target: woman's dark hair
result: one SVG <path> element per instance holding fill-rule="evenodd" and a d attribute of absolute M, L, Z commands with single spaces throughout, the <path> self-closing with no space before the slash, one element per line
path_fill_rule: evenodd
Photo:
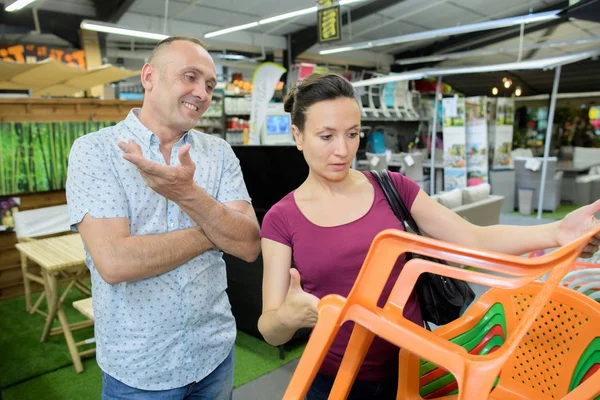
<path fill-rule="evenodd" d="M 355 99 L 355 92 L 353 87 L 349 81 L 339 75 L 333 74 L 324 74 L 313 73 L 300 82 L 296 84 L 291 88 L 284 101 L 284 110 L 291 114 L 292 124 L 296 125 L 300 131 L 304 130 L 307 109 L 312 105 L 318 102 L 323 101 L 332 100 L 345 97 Z"/>

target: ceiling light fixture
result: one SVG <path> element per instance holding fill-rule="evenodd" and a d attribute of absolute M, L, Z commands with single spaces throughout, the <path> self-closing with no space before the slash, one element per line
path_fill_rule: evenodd
<path fill-rule="evenodd" d="M 522 92 L 521 88 L 517 87 L 515 91 L 515 96 L 519 97 L 520 95 L 521 97 Z"/>
<path fill-rule="evenodd" d="M 19 10 L 34 2 L 35 0 L 18 0 L 7 6 L 5 6 L 5 11 L 10 12 L 18 11 Z"/>
<path fill-rule="evenodd" d="M 318 7 L 315 6 L 311 7 L 286 13 L 263 19 L 253 22 L 228 28 L 206 33 L 203 37 L 207 38 L 211 38 L 229 33 L 247 29 L 258 26 L 297 17 L 299 16 L 317 12 Z M 365 1 L 366 0 L 341 0 L 339 3 L 340 7 L 354 3 Z"/>
<path fill-rule="evenodd" d="M 492 93 L 494 96 L 499 94 L 497 93 L 499 92 L 497 87 L 493 87 L 492 89 Z"/>
<path fill-rule="evenodd" d="M 104 23 L 97 21 L 83 20 L 80 25 L 81 29 L 114 34 L 118 35 L 136 37 L 155 40 L 159 41 L 164 39 L 168 37 L 168 35 L 136 30 L 126 28 Z"/>
<path fill-rule="evenodd" d="M 259 23 L 257 22 L 251 22 L 253 23 L 249 23 L 232 27 L 212 32 L 208 33 L 204 35 L 205 38 L 209 38 L 222 35 L 233 32 L 248 29 L 259 25 Z"/>
<path fill-rule="evenodd" d="M 552 11 L 507 18 L 441 29 L 427 31 L 381 39 L 347 45 L 343 47 L 323 50 L 318 53 L 321 55 L 325 55 L 355 50 L 359 50 L 410 42 L 434 39 L 455 35 L 514 26 L 555 19 L 559 18 L 558 14 L 561 10 Z"/>
<path fill-rule="evenodd" d="M 262 25 L 274 22 L 291 18 L 315 12 L 319 9 L 316 6 L 283 14 L 268 18 L 264 19 L 258 21 L 258 23 Z"/>

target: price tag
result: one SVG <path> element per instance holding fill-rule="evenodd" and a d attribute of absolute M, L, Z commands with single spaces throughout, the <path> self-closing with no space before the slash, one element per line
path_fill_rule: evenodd
<path fill-rule="evenodd" d="M 375 156 L 372 156 L 370 162 L 370 163 L 372 167 L 376 167 L 380 160 L 379 157 Z"/>
<path fill-rule="evenodd" d="M 458 116 L 457 107 L 457 99 L 454 97 L 450 98 L 444 98 L 443 101 L 443 106 L 444 116 L 447 117 L 456 117 Z"/>

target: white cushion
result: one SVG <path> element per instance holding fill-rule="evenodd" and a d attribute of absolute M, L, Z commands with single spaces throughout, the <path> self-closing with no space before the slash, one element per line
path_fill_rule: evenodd
<path fill-rule="evenodd" d="M 438 195 L 438 202 L 447 208 L 452 209 L 456 208 L 462 205 L 462 189 L 457 188 L 450 191 Z"/>
<path fill-rule="evenodd" d="M 600 176 L 600 165 L 595 166 L 591 167 L 589 171 L 589 175 L 591 175 Z"/>
<path fill-rule="evenodd" d="M 464 205 L 469 204 L 484 200 L 488 198 L 491 191 L 491 186 L 487 183 L 483 183 L 481 184 L 463 189 L 462 194 L 462 200 Z"/>
<path fill-rule="evenodd" d="M 35 238 L 35 237 L 70 231 L 68 205 L 64 205 L 54 206 L 17 212 L 14 215 L 15 231 L 18 238 L 24 237 Z"/>
<path fill-rule="evenodd" d="M 594 175 L 584 175 L 576 177 L 576 183 L 589 183 L 600 179 L 600 176 Z"/>

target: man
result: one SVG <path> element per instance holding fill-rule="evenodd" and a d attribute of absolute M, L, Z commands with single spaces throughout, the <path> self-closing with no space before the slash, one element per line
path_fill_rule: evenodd
<path fill-rule="evenodd" d="M 238 161 L 229 145 L 223 140 L 191 130 L 209 106 L 216 83 L 215 64 L 199 39 L 181 36 L 168 38 L 158 44 L 142 70 L 141 79 L 145 92 L 142 109 L 132 109 L 127 118 L 116 125 L 82 137 L 75 142 L 70 153 L 67 186 L 67 195 L 72 225 L 82 234 L 92 279 L 98 363 L 103 371 L 103 399 L 179 398 L 230 399 L 233 385 L 233 351 L 236 329 L 226 292 L 226 271 L 221 251 L 248 261 L 255 260 L 260 250 L 259 226 L 248 195 Z"/>

